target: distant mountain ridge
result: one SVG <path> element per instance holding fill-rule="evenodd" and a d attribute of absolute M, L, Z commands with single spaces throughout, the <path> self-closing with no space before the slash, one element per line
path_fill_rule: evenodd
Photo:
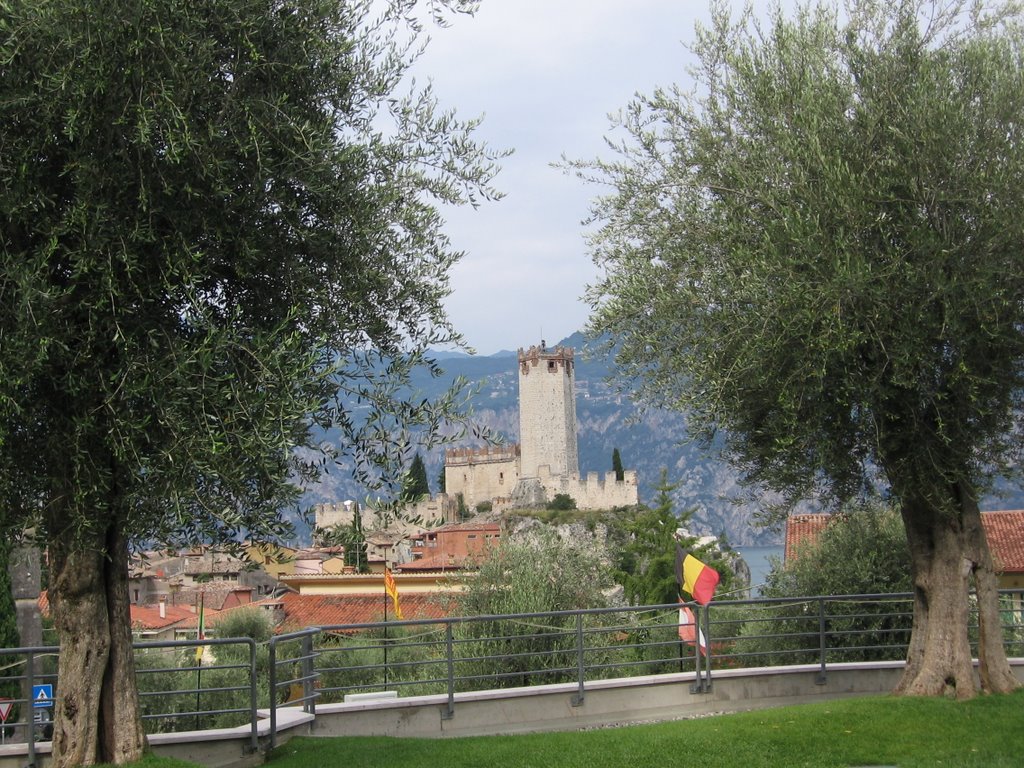
<path fill-rule="evenodd" d="M 752 522 L 759 505 L 741 499 L 740 475 L 719 457 L 706 455 L 688 436 L 685 415 L 654 409 L 641 413 L 628 397 L 618 394 L 606 383 L 610 372 L 608 361 L 583 354 L 584 338 L 579 332 L 551 346 L 567 346 L 576 349 L 576 377 L 579 462 L 581 474 L 611 471 L 613 450 L 618 447 L 625 468 L 638 470 L 640 502 L 650 504 L 655 498 L 662 468 L 666 468 L 668 482 L 677 486 L 672 494 L 677 512 L 693 508 L 692 533 L 700 535 L 724 535 L 736 547 L 780 544 L 782 531 L 765 530 Z M 513 443 L 518 441 L 518 377 L 516 352 L 507 352 L 484 356 L 440 352 L 437 358 L 445 375 L 432 379 L 426 371 L 413 377 L 418 396 L 435 397 L 448 388 L 455 377 L 462 376 L 479 388 L 472 400 L 474 422 L 483 425 Z M 360 499 L 366 496 L 343 471 L 334 471 L 306 495 L 310 503 Z M 437 479 L 443 463 L 443 449 L 423 454 L 432 491 L 437 492 Z M 1024 493 L 1014 488 L 999 500 L 989 500 L 984 509 L 1024 507 Z"/>

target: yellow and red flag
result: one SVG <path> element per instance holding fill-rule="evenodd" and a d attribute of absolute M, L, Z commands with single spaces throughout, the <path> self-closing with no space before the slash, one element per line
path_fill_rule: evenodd
<path fill-rule="evenodd" d="M 200 591 L 198 610 L 198 620 L 197 639 L 201 641 L 205 639 L 206 635 L 205 630 L 204 599 L 204 593 Z M 201 663 L 204 651 L 204 646 L 200 644 L 196 648 L 195 657 L 196 663 Z"/>
<path fill-rule="evenodd" d="M 397 619 L 402 620 L 402 616 L 396 582 L 390 569 L 385 566 L 384 577 L 385 592 L 391 599 L 393 603 L 395 615 Z"/>
<path fill-rule="evenodd" d="M 675 565 L 676 577 L 682 591 L 690 594 L 697 603 L 705 605 L 713 599 L 715 589 L 721 577 L 715 570 L 698 559 L 692 553 L 683 550 L 677 543 L 676 548 L 676 561 Z"/>

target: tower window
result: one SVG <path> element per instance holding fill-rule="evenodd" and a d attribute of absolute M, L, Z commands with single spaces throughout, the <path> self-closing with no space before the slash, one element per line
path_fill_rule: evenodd
<path fill-rule="evenodd" d="M 548 361 L 548 370 L 553 372 L 554 371 L 555 371 L 557 367 L 557 363 L 554 361 Z"/>

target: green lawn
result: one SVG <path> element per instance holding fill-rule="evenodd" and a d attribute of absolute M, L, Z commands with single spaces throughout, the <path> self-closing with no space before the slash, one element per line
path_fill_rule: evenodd
<path fill-rule="evenodd" d="M 347 768 L 392 768 L 396 766 L 442 766 L 446 768 L 617 768 L 683 766 L 698 768 L 742 768 L 800 766 L 974 766 L 989 768 L 1024 766 L 1024 690 L 1011 695 L 984 697 L 962 703 L 947 700 L 874 697 L 639 726 L 561 733 L 443 739 L 367 737 L 331 738 L 295 738 L 274 752 L 268 761 L 269 768 L 309 768 L 313 766 L 343 766 Z"/>

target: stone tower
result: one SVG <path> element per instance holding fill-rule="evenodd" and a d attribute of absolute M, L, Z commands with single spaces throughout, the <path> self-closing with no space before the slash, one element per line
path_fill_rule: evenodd
<path fill-rule="evenodd" d="M 574 354 L 572 349 L 560 347 L 549 351 L 542 341 L 540 346 L 531 346 L 528 351 L 518 350 L 521 469 L 521 478 L 538 477 L 538 467 L 548 466 L 552 475 L 578 477 L 579 471 L 576 425 Z"/>

